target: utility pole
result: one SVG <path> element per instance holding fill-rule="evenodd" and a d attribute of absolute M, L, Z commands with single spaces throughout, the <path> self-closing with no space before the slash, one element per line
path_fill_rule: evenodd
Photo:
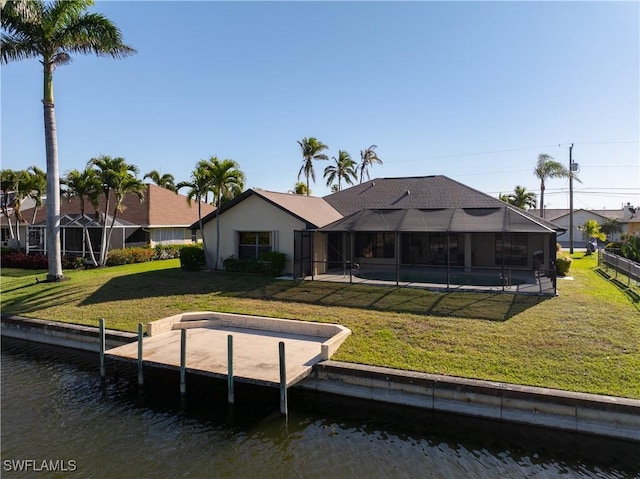
<path fill-rule="evenodd" d="M 569 149 L 569 196 L 570 194 L 569 203 L 569 232 L 570 254 L 574 254 L 574 236 L 573 213 L 573 175 L 574 167 L 572 159 L 572 150 L 574 145 L 572 143 Z"/>

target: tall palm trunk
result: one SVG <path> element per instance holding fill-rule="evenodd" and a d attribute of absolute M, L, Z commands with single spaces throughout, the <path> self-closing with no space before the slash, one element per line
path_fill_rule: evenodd
<path fill-rule="evenodd" d="M 101 237 L 100 258 L 100 266 L 105 266 L 107 257 L 108 246 L 107 231 L 107 224 L 110 202 L 110 191 L 107 191 L 103 226 L 102 231 Z M 112 227 L 114 221 L 112 217 Z"/>
<path fill-rule="evenodd" d="M 15 239 L 15 235 L 11 218 L 11 216 L 8 211 L 8 205 L 7 207 L 3 208 L 3 213 L 5 216 L 7 220 L 8 226 L 9 227 L 10 239 Z"/>
<path fill-rule="evenodd" d="M 545 186 L 544 181 L 542 181 L 540 187 L 540 217 L 544 219 L 545 218 L 544 205 L 544 196 Z"/>
<path fill-rule="evenodd" d="M 218 186 L 216 206 L 217 210 L 216 221 L 216 256 L 214 264 L 214 270 L 217 270 L 220 252 L 220 214 L 221 194 L 221 188 L 222 187 Z"/>
<path fill-rule="evenodd" d="M 114 209 L 111 222 L 111 225 L 109 229 L 106 245 L 110 245 L 112 235 L 115 224 L 118 211 L 123 200 L 116 198 Z M 109 248 L 107 246 L 106 251 L 103 262 L 102 266 L 106 266 L 106 261 L 108 257 L 108 252 Z M 124 248 L 125 244 L 123 243 L 122 247 Z"/>
<path fill-rule="evenodd" d="M 201 234 L 205 259 L 206 268 L 210 270 L 211 269 L 211 265 L 206 244 L 205 236 L 203 228 L 203 225 L 201 213 L 201 202 L 202 204 L 201 198 L 197 197 L 198 205 L 198 216 L 199 226 Z"/>
<path fill-rule="evenodd" d="M 55 116 L 53 90 L 53 64 L 50 59 L 44 58 L 44 95 L 43 102 L 47 172 L 47 193 L 46 238 L 47 243 L 48 269 L 47 281 L 54 282 L 63 280 L 60 244 L 60 192 L 58 158 L 56 123 Z"/>
<path fill-rule="evenodd" d="M 98 264 L 95 257 L 95 253 L 94 253 L 91 239 L 87 225 L 84 222 L 85 218 L 85 213 L 84 202 L 83 198 L 80 198 L 81 210 L 81 218 L 83 226 L 83 232 L 85 236 L 86 241 L 88 245 L 90 257 L 93 265 L 95 268 Z"/>

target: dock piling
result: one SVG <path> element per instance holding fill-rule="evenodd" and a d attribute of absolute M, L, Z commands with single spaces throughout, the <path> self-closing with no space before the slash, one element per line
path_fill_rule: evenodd
<path fill-rule="evenodd" d="M 105 322 L 104 318 L 99 318 L 99 325 L 100 347 L 100 375 L 103 380 L 106 376 L 105 363 L 105 351 L 106 347 L 105 332 Z"/>
<path fill-rule="evenodd" d="M 280 411 L 282 415 L 287 416 L 288 412 L 287 399 L 287 385 L 286 374 L 285 351 L 285 344 L 282 340 L 279 343 L 279 354 L 280 376 Z"/>
<path fill-rule="evenodd" d="M 138 383 L 141 387 L 144 383 L 143 372 L 143 326 L 141 322 L 138 325 Z"/>
<path fill-rule="evenodd" d="M 186 392 L 186 329 L 182 328 L 181 331 L 181 339 L 180 362 L 180 392 L 183 396 Z"/>
<path fill-rule="evenodd" d="M 228 348 L 228 403 L 233 405 L 234 401 L 234 388 L 233 365 L 233 336 L 228 334 L 228 342 L 227 340 Z"/>

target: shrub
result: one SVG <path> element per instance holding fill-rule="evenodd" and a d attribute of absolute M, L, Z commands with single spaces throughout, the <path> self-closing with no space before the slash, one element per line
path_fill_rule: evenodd
<path fill-rule="evenodd" d="M 259 260 L 253 259 L 240 259 L 230 256 L 223 261 L 223 267 L 226 272 L 257 273 L 269 274 L 275 276 L 279 276 L 282 272 L 284 268 L 286 260 L 286 254 L 279 252 L 269 252 L 261 255 Z"/>
<path fill-rule="evenodd" d="M 163 260 L 177 258 L 180 256 L 180 250 L 185 246 L 178 244 L 157 244 L 153 249 L 153 260 Z"/>
<path fill-rule="evenodd" d="M 571 257 L 565 256 L 561 257 L 556 258 L 556 270 L 558 275 L 560 276 L 564 276 L 569 272 L 572 261 Z"/>
<path fill-rule="evenodd" d="M 188 245 L 181 248 L 179 252 L 181 268 L 190 271 L 199 271 L 205 268 L 206 263 L 205 258 L 205 252 L 201 246 L 193 245 Z"/>
<path fill-rule="evenodd" d="M 79 269 L 85 267 L 85 258 L 81 257 L 76 257 L 70 258 L 66 256 L 62 256 L 62 265 L 63 269 Z"/>
<path fill-rule="evenodd" d="M 116 249 L 109 251 L 105 266 L 116 266 L 151 261 L 154 252 L 148 247 L 132 247 L 134 248 Z"/>
<path fill-rule="evenodd" d="M 280 276 L 285 267 L 286 259 L 286 254 L 275 251 L 261 255 L 260 260 L 264 263 L 263 267 L 265 273 L 269 273 L 273 276 Z"/>
<path fill-rule="evenodd" d="M 262 272 L 262 267 L 261 263 L 254 259 L 239 259 L 231 256 L 223 260 L 223 267 L 226 272 L 256 273 Z"/>
<path fill-rule="evenodd" d="M 2 255 L 2 267 L 8 267 L 26 269 L 48 269 L 48 259 L 46 255 L 38 254 L 27 254 L 15 251 L 10 253 Z"/>

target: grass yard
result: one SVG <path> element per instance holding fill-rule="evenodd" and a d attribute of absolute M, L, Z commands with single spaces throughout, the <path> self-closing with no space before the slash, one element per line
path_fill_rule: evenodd
<path fill-rule="evenodd" d="M 139 322 L 145 323 L 184 311 L 209 310 L 304 320 L 339 323 L 352 329 L 353 333 L 332 359 L 417 371 L 635 398 L 640 398 L 640 306 L 595 270 L 595 257 L 575 256 L 570 273 L 574 279 L 558 280 L 559 297 L 550 298 L 484 293 L 439 293 L 416 289 L 316 282 L 294 282 L 253 275 L 181 271 L 177 259 L 102 269 L 64 272 L 70 280 L 56 284 L 36 283 L 47 275 L 43 272 L 2 269 L 2 313 L 96 326 L 99 317 L 104 317 L 108 328 L 134 332 Z"/>

